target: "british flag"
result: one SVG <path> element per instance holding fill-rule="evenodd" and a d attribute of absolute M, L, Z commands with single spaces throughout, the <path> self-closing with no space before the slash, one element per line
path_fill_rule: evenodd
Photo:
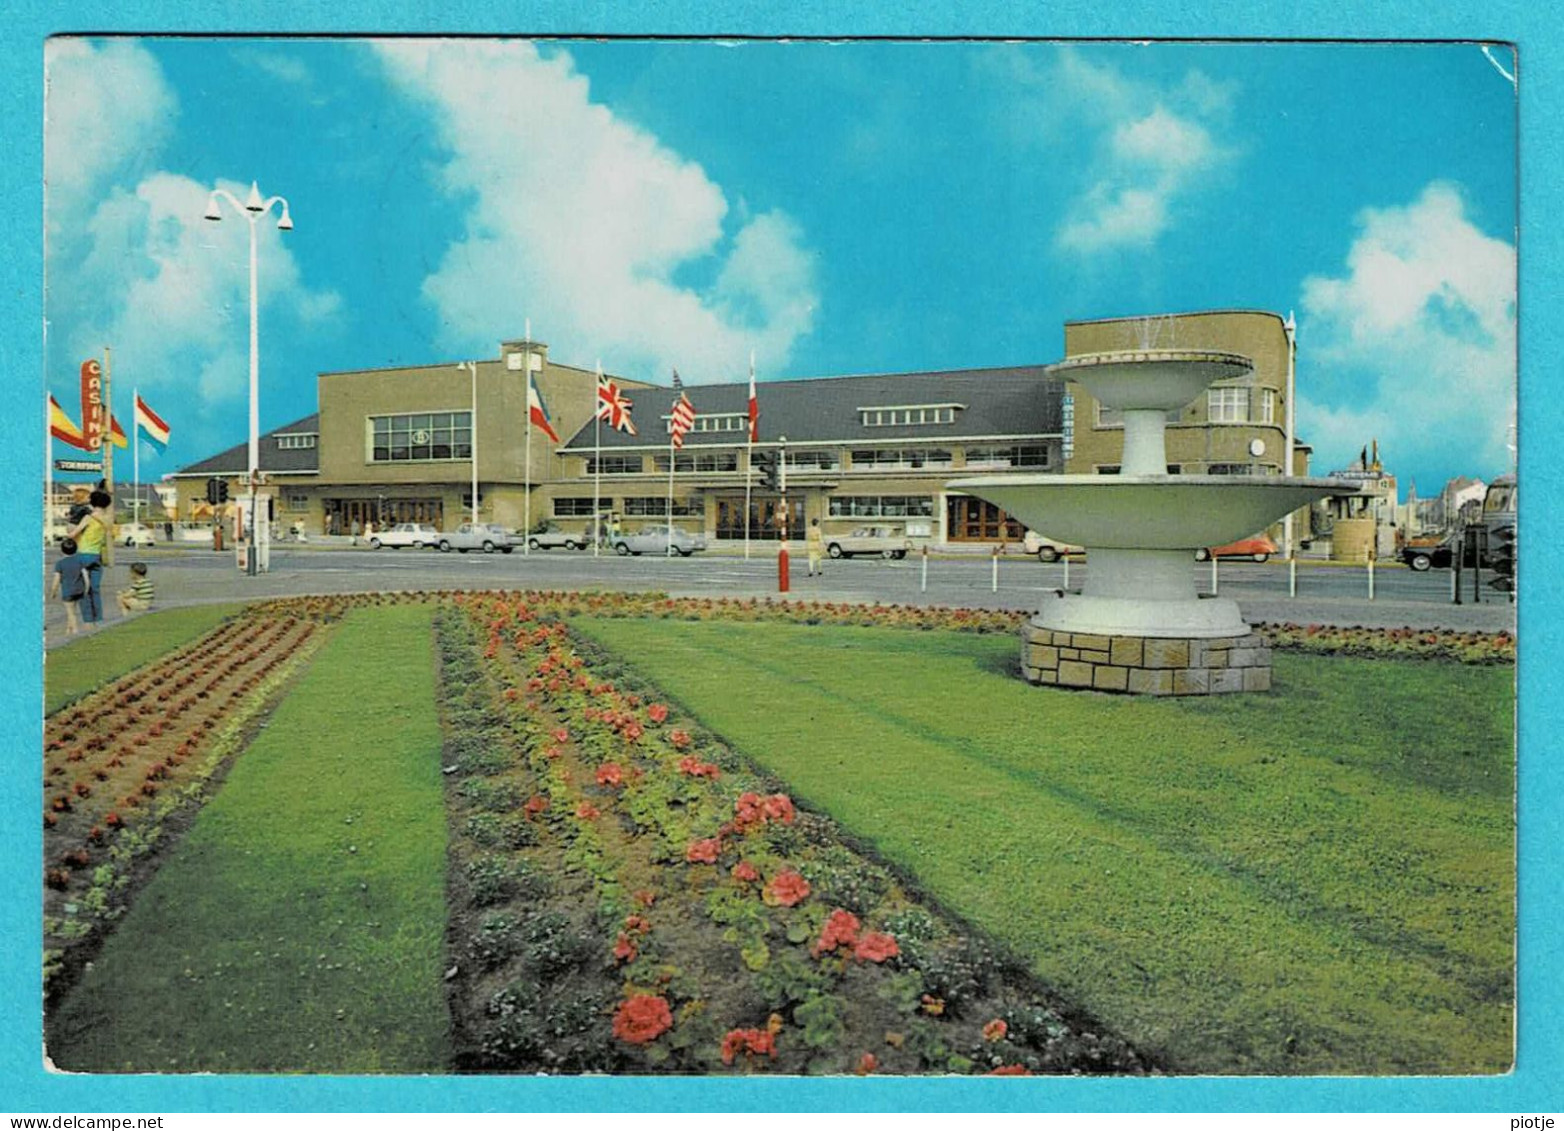
<path fill-rule="evenodd" d="M 632 401 L 624 395 L 615 382 L 600 378 L 598 388 L 598 402 L 596 417 L 609 423 L 611 427 L 632 435 L 638 435 L 630 416 Z"/>

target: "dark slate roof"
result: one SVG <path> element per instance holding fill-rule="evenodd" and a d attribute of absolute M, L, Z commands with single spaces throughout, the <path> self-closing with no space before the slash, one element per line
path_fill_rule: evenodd
<path fill-rule="evenodd" d="M 276 437 L 281 434 L 304 433 L 319 433 L 319 416 L 317 412 L 261 435 L 259 439 L 259 469 L 263 472 L 289 472 L 302 473 L 318 471 L 319 454 L 318 441 L 316 447 L 299 449 L 278 449 Z M 173 476 L 245 475 L 248 462 L 248 440 L 224 451 L 174 472 Z"/>
<path fill-rule="evenodd" d="M 784 435 L 790 445 L 831 442 L 877 445 L 888 442 L 929 441 L 958 437 L 1055 435 L 1062 432 L 1063 382 L 1046 376 L 1042 365 L 965 370 L 816 378 L 757 382 L 760 443 L 774 443 Z M 665 420 L 674 398 L 671 388 L 629 389 L 638 436 L 632 437 L 603 425 L 601 435 L 602 449 L 668 446 Z M 948 425 L 864 426 L 859 408 L 928 405 L 956 404 L 965 406 Z M 699 414 L 742 414 L 747 410 L 748 382 L 685 386 L 685 392 Z M 742 445 L 743 432 L 690 432 L 685 435 L 685 447 Z M 577 452 L 592 451 L 595 443 L 596 425 L 590 420 L 563 447 Z"/>

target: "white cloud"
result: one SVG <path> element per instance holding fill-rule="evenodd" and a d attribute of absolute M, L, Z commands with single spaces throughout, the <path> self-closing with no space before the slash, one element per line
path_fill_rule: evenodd
<path fill-rule="evenodd" d="M 1484 475 L 1507 470 L 1516 394 L 1516 269 L 1514 245 L 1481 232 L 1467 217 L 1458 187 L 1434 182 L 1407 206 L 1364 210 L 1341 276 L 1307 278 L 1302 286 L 1300 329 L 1301 426 L 1316 449 L 1316 467 L 1341 467 L 1357 455 L 1363 444 L 1377 437 L 1388 466 L 1449 462 L 1457 455 L 1466 473 Z M 1316 383 L 1337 392 L 1321 396 L 1308 394 L 1309 369 L 1318 375 Z"/>
<path fill-rule="evenodd" d="M 146 169 L 148 157 L 170 133 L 177 113 L 177 102 L 154 58 L 130 40 L 112 40 L 96 47 L 84 39 L 56 38 L 48 41 L 45 51 L 45 187 L 48 222 L 45 233 L 51 250 L 72 232 L 65 222 L 80 218 L 98 192 L 118 174 Z"/>
<path fill-rule="evenodd" d="M 1212 131 L 1225 120 L 1232 100 L 1232 87 L 1191 69 L 1179 83 L 1163 87 L 1133 79 L 1112 66 L 1090 64 L 1078 51 L 1062 50 L 1051 69 L 1023 68 L 1019 88 L 1031 108 L 1019 116 L 1036 134 L 1033 144 L 1045 144 L 1060 157 L 1059 175 L 1078 179 L 1083 187 L 1056 226 L 1055 247 L 1070 253 L 1149 248 L 1177 218 L 1178 212 L 1204 178 L 1234 156 L 1230 147 L 1217 143 Z"/>
<path fill-rule="evenodd" d="M 674 366 L 689 380 L 738 379 L 753 348 L 773 367 L 784 363 L 795 341 L 810 330 L 816 300 L 812 268 L 796 223 L 776 212 L 733 220 L 725 194 L 701 168 L 591 99 L 588 80 L 562 51 L 546 59 L 528 42 L 404 41 L 377 44 L 390 73 L 405 91 L 432 108 L 450 153 L 442 175 L 453 200 L 470 201 L 463 238 L 451 245 L 423 288 L 440 315 L 446 349 L 486 349 L 528 317 L 560 357 L 587 364 L 599 354 L 610 370 L 664 378 Z M 676 276 L 692 268 L 716 280 L 707 288 L 681 281 Z"/>

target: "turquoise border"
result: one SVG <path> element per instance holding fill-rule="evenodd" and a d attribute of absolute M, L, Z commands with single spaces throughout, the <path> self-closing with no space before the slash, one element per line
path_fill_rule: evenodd
<path fill-rule="evenodd" d="M 1519 1052 L 1516 1072 L 1493 1079 L 1194 1079 L 818 1080 L 142 1077 L 51 1077 L 38 1064 L 39 977 L 32 957 L 39 933 L 36 751 L 41 750 L 41 603 L 37 587 L 36 482 L 42 463 L 40 420 L 42 42 L 48 34 L 83 32 L 509 33 L 1161 37 L 1484 39 L 1518 43 L 1521 81 L 1521 463 L 1528 489 L 1526 526 L 1545 531 L 1560 499 L 1560 461 L 1550 451 L 1562 414 L 1551 393 L 1564 356 L 1559 314 L 1564 228 L 1559 222 L 1561 84 L 1564 60 L 1559 18 L 1531 0 L 1363 3 L 1278 4 L 1264 0 L 1212 0 L 1199 4 L 1075 0 L 1024 7 L 999 0 L 911 0 L 846 8 L 815 2 L 613 3 L 327 0 L 253 3 L 223 10 L 188 0 L 56 3 L 24 0 L 9 5 L 0 63 L 7 146 L 0 172 L 7 250 L 0 299 L 0 398 L 8 441 L 0 450 L 0 479 L 15 504 L 0 543 L 0 601 L 10 610 L 0 670 L 7 749 L 0 812 L 12 848 L 0 855 L 0 923 L 15 952 L 0 959 L 0 1108 L 17 1112 L 758 1110 L 1231 1111 L 1272 1110 L 1556 1112 L 1564 1108 L 1558 1005 L 1564 954 L 1555 909 L 1562 905 L 1558 862 L 1564 773 L 1548 742 L 1560 724 L 1560 666 L 1552 662 L 1560 628 L 1549 564 L 1557 540 L 1526 539 L 1520 640 L 1521 896 Z"/>

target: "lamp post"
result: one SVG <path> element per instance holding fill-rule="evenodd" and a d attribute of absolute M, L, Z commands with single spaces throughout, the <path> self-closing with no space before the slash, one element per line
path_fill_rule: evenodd
<path fill-rule="evenodd" d="M 479 521 L 478 473 L 477 456 L 477 361 L 457 362 L 457 369 L 467 369 L 471 375 L 471 405 L 469 430 L 471 462 L 471 495 L 472 523 L 475 528 Z"/>
<path fill-rule="evenodd" d="M 1290 311 L 1284 326 L 1288 349 L 1286 376 L 1285 439 L 1283 475 L 1290 476 L 1294 474 L 1293 463 L 1295 448 L 1295 373 L 1297 344 L 1296 339 L 1296 323 Z M 1294 513 L 1290 511 L 1284 519 L 1284 556 L 1290 561 L 1294 556 Z"/>
<path fill-rule="evenodd" d="M 249 267 L 250 319 L 250 352 L 248 472 L 249 494 L 249 536 L 247 542 L 246 573 L 254 576 L 258 571 L 256 496 L 259 474 L 258 389 L 258 327 L 257 242 L 256 221 L 268 213 L 274 204 L 280 204 L 281 210 L 277 226 L 279 230 L 289 231 L 293 228 L 287 200 L 279 195 L 263 199 L 253 181 L 247 200 L 242 203 L 232 194 L 223 189 L 213 189 L 204 219 L 216 222 L 221 221 L 220 201 L 226 201 L 249 222 L 250 231 Z"/>

